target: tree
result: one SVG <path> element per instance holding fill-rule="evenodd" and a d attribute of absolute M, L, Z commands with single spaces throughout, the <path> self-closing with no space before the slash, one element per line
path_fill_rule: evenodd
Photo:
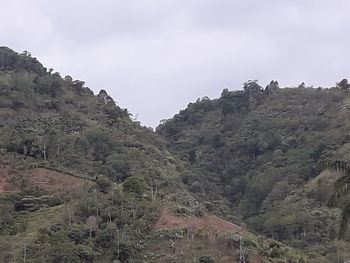
<path fill-rule="evenodd" d="M 340 81 L 341 82 L 336 83 L 337 87 L 342 88 L 340 89 L 344 89 L 346 90 L 350 88 L 350 83 L 349 85 L 347 78 L 346 80 L 345 78 Z"/>
<path fill-rule="evenodd" d="M 106 194 L 109 190 L 112 184 L 112 182 L 106 178 L 104 177 L 99 177 L 96 183 L 98 185 L 99 189 L 101 192 Z"/>
<path fill-rule="evenodd" d="M 188 156 L 188 159 L 191 164 L 195 163 L 196 159 L 196 151 L 193 149 L 191 149 L 188 154 L 189 158 Z"/>
<path fill-rule="evenodd" d="M 329 206 L 333 207 L 339 204 L 340 198 L 348 194 L 350 189 L 349 190 L 350 182 L 350 163 L 346 161 L 338 160 L 333 161 L 327 161 L 322 163 L 322 167 L 336 171 L 341 172 L 345 175 L 338 179 L 335 183 L 335 187 L 334 192 L 329 202 Z M 342 207 L 342 213 L 339 232 L 338 239 L 343 239 L 345 235 L 348 228 L 348 222 L 350 218 L 350 203 L 346 203 Z"/>
<path fill-rule="evenodd" d="M 97 96 L 99 100 L 100 103 L 104 104 L 113 103 L 115 106 L 115 104 L 112 98 L 108 95 L 106 91 L 102 89 Z"/>
<path fill-rule="evenodd" d="M 87 139 L 89 152 L 92 157 L 94 161 L 102 161 L 103 165 L 106 161 L 106 158 L 110 155 L 113 149 L 115 144 L 113 140 L 114 140 L 112 133 L 104 130 L 100 128 L 91 128 L 87 130 L 86 129 L 85 136 Z"/>
<path fill-rule="evenodd" d="M 247 93 L 248 93 L 251 100 L 253 99 L 253 95 L 260 93 L 264 90 L 263 89 L 258 83 L 258 80 L 248 80 L 243 84 L 243 88 L 246 94 Z"/>
<path fill-rule="evenodd" d="M 275 81 L 273 80 L 266 86 L 265 91 L 268 94 L 273 93 L 275 91 L 279 89 L 279 85 L 278 81 Z"/>
<path fill-rule="evenodd" d="M 92 233 L 94 230 L 95 232 L 98 227 L 97 217 L 93 216 L 89 216 L 86 221 L 86 226 L 89 230 L 90 240 L 92 237 Z"/>
<path fill-rule="evenodd" d="M 146 187 L 146 184 L 144 178 L 140 176 L 131 176 L 126 179 L 123 184 L 123 191 L 130 193 L 133 193 L 138 195 L 142 195 Z"/>

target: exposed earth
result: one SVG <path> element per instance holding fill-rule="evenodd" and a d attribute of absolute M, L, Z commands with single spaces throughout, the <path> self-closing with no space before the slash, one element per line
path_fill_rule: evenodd
<path fill-rule="evenodd" d="M 17 192 L 25 188 L 30 187 L 38 187 L 50 191 L 57 191 L 61 189 L 65 189 L 67 190 L 78 187 L 89 183 L 89 181 L 76 177 L 62 173 L 50 170 L 43 168 L 38 168 L 26 170 L 18 170 L 8 166 L 3 166 L 0 170 L 0 193 L 9 192 Z"/>
<path fill-rule="evenodd" d="M 201 217 L 185 217 L 177 216 L 170 208 L 166 207 L 162 209 L 159 219 L 156 222 L 153 229 L 155 235 L 159 234 L 153 241 L 148 251 L 148 255 L 157 263 L 193 262 L 198 262 L 201 256 L 210 255 L 214 262 L 229 263 L 239 262 L 239 248 L 235 242 L 226 238 L 225 235 L 229 233 L 234 233 L 238 235 L 242 235 L 246 232 L 239 226 L 212 215 L 208 215 Z M 182 237 L 172 240 L 164 236 L 167 231 L 177 230 L 175 229 L 187 229 L 186 234 Z M 262 258 L 257 255 L 248 260 L 252 263 L 262 263 Z"/>
<path fill-rule="evenodd" d="M 212 215 L 201 217 L 193 217 L 189 218 L 176 216 L 169 208 L 164 208 L 161 212 L 160 217 L 157 221 L 154 227 L 154 230 L 162 229 L 167 228 L 184 227 L 191 228 L 209 228 L 214 229 L 222 233 L 229 232 L 242 233 L 243 231 L 241 227 Z"/>

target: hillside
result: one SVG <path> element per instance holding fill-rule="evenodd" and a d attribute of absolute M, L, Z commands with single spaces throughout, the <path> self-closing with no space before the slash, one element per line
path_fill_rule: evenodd
<path fill-rule="evenodd" d="M 339 176 L 335 173 L 323 172 L 319 165 L 321 161 L 333 159 L 349 160 L 350 119 L 348 86 L 345 80 L 335 87 L 327 89 L 307 87 L 303 84 L 294 88 L 280 88 L 275 80 L 264 89 L 253 80 L 244 84 L 244 90 L 230 91 L 224 90 L 219 99 L 210 100 L 205 97 L 189 104 L 187 108 L 161 124 L 157 129 L 157 133 L 167 140 L 169 149 L 180 158 L 188 161 L 195 167 L 206 172 L 205 176 L 187 177 L 181 178 L 191 191 L 203 195 L 218 194 L 230 201 L 232 208 L 249 228 L 295 247 L 303 248 L 311 253 L 321 253 L 329 258 L 330 262 L 336 262 L 337 246 L 333 241 L 337 237 L 340 213 L 338 209 L 330 209 L 326 204 L 333 191 L 333 184 Z M 350 241 L 349 232 L 345 239 Z"/>
<path fill-rule="evenodd" d="M 219 218 L 238 219 L 236 211 L 231 210 L 230 203 L 222 199 L 219 187 L 209 198 L 189 189 L 182 179 L 207 176 L 212 174 L 192 166 L 167 150 L 166 142 L 150 129 L 132 120 L 128 111 L 119 107 L 103 89 L 96 96 L 83 82 L 47 69 L 27 52 L 19 54 L 5 46 L 0 49 L 0 262 L 58 262 L 62 263 L 83 262 L 185 262 L 189 259 L 199 262 L 211 262 L 211 258 L 221 261 L 220 257 L 226 257 L 225 262 L 237 262 L 237 249 L 241 244 L 248 249 L 242 252 L 247 259 L 277 262 L 287 257 L 294 263 L 307 257 L 280 243 L 251 234 L 247 231 L 233 235 L 230 222 Z M 170 222 L 166 228 L 159 228 L 157 223 L 164 218 L 164 211 L 168 211 L 167 216 L 180 222 L 175 226 Z M 227 227 L 216 236 L 210 235 L 212 244 L 204 232 L 207 228 L 219 230 L 222 224 Z M 172 254 L 174 241 L 179 249 Z M 230 251 L 220 246 L 220 242 L 229 246 Z M 201 222 L 194 227 L 191 222 Z M 218 248 L 210 250 L 211 244 Z"/>
<path fill-rule="evenodd" d="M 180 194 L 187 191 L 177 178 L 180 173 L 186 170 L 183 163 L 166 151 L 163 141 L 156 136 L 153 131 L 132 120 L 128 111 L 117 106 L 111 97 L 103 89 L 96 95 L 80 81 L 74 80 L 69 76 L 62 78 L 59 74 L 45 68 L 27 52 L 19 54 L 5 47 L 0 47 L 0 162 L 1 215 L 0 226 L 1 242 L 0 262 L 22 262 L 25 248 L 26 262 L 106 262 L 116 258 L 116 238 L 118 234 L 119 257 L 124 263 L 132 256 L 140 252 L 147 235 L 158 215 L 158 204 L 164 196 L 176 190 Z M 46 213 L 51 215 L 46 218 Z"/>

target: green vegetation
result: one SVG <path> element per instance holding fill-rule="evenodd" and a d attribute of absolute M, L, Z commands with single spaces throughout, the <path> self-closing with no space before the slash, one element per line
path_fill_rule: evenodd
<path fill-rule="evenodd" d="M 165 194 L 183 188 L 178 176 L 183 172 L 190 173 L 183 163 L 166 152 L 164 143 L 151 130 L 132 121 L 126 109 L 121 109 L 103 89 L 97 96 L 80 81 L 74 80 L 68 76 L 63 78 L 52 70 L 48 71 L 28 53 L 19 54 L 3 46 L 0 50 L 0 167 L 9 173 L 0 178 L 1 185 L 8 175 L 12 175 L 11 184 L 20 191 L 0 195 L 0 236 L 0 243 L 4 242 L 9 236 L 13 237 L 8 247 L 0 252 L 0 262 L 22 262 L 25 257 L 26 262 L 109 262 L 116 260 L 127 262 L 141 253 L 152 225 L 157 218 L 160 205 Z M 76 188 L 63 189 L 59 186 L 52 189 L 43 190 L 39 185 L 48 183 L 44 176 L 35 186 L 25 175 L 35 167 L 40 167 L 86 180 L 92 183 Z M 39 215 L 52 214 L 52 217 L 45 218 Z"/>
<path fill-rule="evenodd" d="M 128 111 L 119 107 L 103 89 L 96 96 L 83 82 L 47 69 L 27 52 L 19 54 L 5 47 L 0 48 L 0 262 L 153 262 L 157 259 L 169 262 L 184 262 L 188 260 L 198 262 L 230 262 L 240 253 L 249 260 L 263 260 L 276 263 L 286 259 L 293 262 L 336 262 L 334 258 L 347 260 L 346 249 L 350 237 L 345 225 L 348 215 L 346 195 L 337 201 L 337 208 L 328 208 L 327 203 L 332 196 L 332 186 L 335 182 L 339 193 L 347 184 L 347 177 L 337 180 L 341 175 L 322 171 L 319 162 L 335 159 L 347 161 L 350 151 L 348 81 L 344 79 L 331 89 L 316 89 L 302 85 L 296 88 L 280 88 L 277 81 L 273 81 L 264 89 L 255 81 L 247 81 L 242 90 L 234 91 L 223 90 L 220 98 L 214 100 L 204 97 L 159 126 L 156 133 L 132 120 Z M 175 217 L 198 220 L 208 214 L 214 214 L 256 233 L 215 235 L 195 226 L 176 226 L 155 231 L 153 228 L 164 207 L 171 208 Z M 340 231 L 343 242 L 334 242 Z M 71 186 L 67 177 L 75 180 Z M 244 250 L 237 251 L 243 244 Z"/>
<path fill-rule="evenodd" d="M 186 177 L 181 180 L 191 190 L 202 196 L 210 194 L 223 197 L 230 202 L 231 210 L 236 211 L 236 216 L 256 232 L 310 252 L 331 251 L 324 254 L 336 253 L 337 247 L 331 242 L 337 235 L 341 215 L 339 210 L 327 207 L 327 201 L 331 197 L 333 184 L 332 174 L 322 175 L 319 162 L 333 158 L 348 159 L 349 131 L 348 87 L 343 79 L 336 87 L 325 89 L 308 87 L 304 85 L 294 88 L 279 88 L 277 81 L 272 81 L 265 89 L 259 86 L 256 81 L 247 81 L 243 90 L 233 91 L 224 90 L 219 99 L 210 100 L 206 98 L 200 99 L 195 103 L 190 103 L 186 109 L 181 111 L 172 118 L 162 123 L 157 129 L 157 133 L 166 140 L 171 151 L 181 159 L 189 161 L 192 165 L 192 169 L 198 169 L 203 172 L 198 177 L 189 179 Z M 350 241 L 348 232 L 345 239 Z"/>
<path fill-rule="evenodd" d="M 343 240 L 346 236 L 348 227 L 348 223 L 350 214 L 350 202 L 342 197 L 346 197 L 349 191 L 350 173 L 350 163 L 347 161 L 337 160 L 335 161 L 327 161 L 323 163 L 323 167 L 331 169 L 340 172 L 345 175 L 341 177 L 335 182 L 335 189 L 333 194 L 330 200 L 329 199 L 329 204 L 331 207 L 338 206 L 342 208 L 341 220 L 338 238 Z"/>

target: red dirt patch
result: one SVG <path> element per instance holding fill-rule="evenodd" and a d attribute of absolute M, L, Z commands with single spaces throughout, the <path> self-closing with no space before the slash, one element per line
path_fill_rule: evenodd
<path fill-rule="evenodd" d="M 56 191 L 62 189 L 68 190 L 84 185 L 92 183 L 83 179 L 75 177 L 62 173 L 57 172 L 42 168 L 38 168 L 34 169 L 20 171 L 9 167 L 4 167 L 6 168 L 0 169 L 0 193 L 9 192 L 17 192 L 24 188 L 29 187 L 38 187 L 50 191 Z"/>
<path fill-rule="evenodd" d="M 1 109 L 0 112 L 0 122 L 3 123 L 10 122 L 16 119 L 18 113 L 15 113 L 17 112 L 9 109 Z"/>
<path fill-rule="evenodd" d="M 263 260 L 261 256 L 256 256 L 256 257 L 250 260 L 249 262 L 252 263 L 263 263 Z"/>
<path fill-rule="evenodd" d="M 154 226 L 154 230 L 157 230 L 166 228 L 187 227 L 191 228 L 195 227 L 196 228 L 210 228 L 215 229 L 222 233 L 232 231 L 232 232 L 241 233 L 243 232 L 242 228 L 234 224 L 219 218 L 215 216 L 207 216 L 199 218 L 198 217 L 194 218 L 186 218 L 177 216 L 168 208 L 164 208 L 161 212 L 160 218 L 157 221 Z"/>
<path fill-rule="evenodd" d="M 228 263 L 233 263 L 237 262 L 237 244 L 231 240 L 225 237 L 225 233 L 230 232 L 234 232 L 238 234 L 243 234 L 244 230 L 238 226 L 215 216 L 194 217 L 190 218 L 176 216 L 170 208 L 166 207 L 162 209 L 160 217 L 155 224 L 153 229 L 154 231 L 171 228 L 187 227 L 187 236 L 178 239 L 175 237 L 172 241 L 168 238 L 164 238 L 161 236 L 157 236 L 150 245 L 149 256 L 157 263 L 197 262 L 201 255 L 210 255 L 215 262 Z M 257 263 L 262 263 L 256 257 L 252 262 Z"/>

